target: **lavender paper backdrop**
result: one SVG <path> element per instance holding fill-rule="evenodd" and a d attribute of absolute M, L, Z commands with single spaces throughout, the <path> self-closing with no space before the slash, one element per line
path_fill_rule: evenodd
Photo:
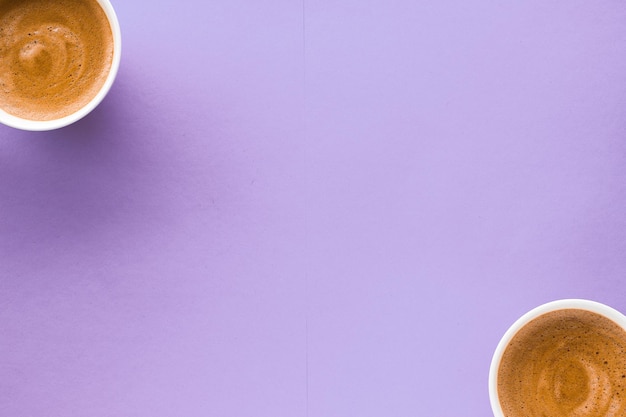
<path fill-rule="evenodd" d="M 13 417 L 252 416 L 284 417 L 413 416 L 491 416 L 486 386 L 490 357 L 502 333 L 521 314 L 544 301 L 569 297 L 592 298 L 626 312 L 626 7 L 619 1 L 458 1 L 352 0 L 259 1 L 229 0 L 173 2 L 114 1 L 122 27 L 124 50 L 119 77 L 109 96 L 95 112 L 73 126 L 49 133 L 28 133 L 0 127 L 0 415 Z"/>

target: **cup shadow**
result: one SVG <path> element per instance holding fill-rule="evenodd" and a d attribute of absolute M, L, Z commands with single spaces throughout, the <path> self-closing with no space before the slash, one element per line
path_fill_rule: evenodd
<path fill-rule="evenodd" d="M 144 131 L 150 127 L 137 122 L 142 105 L 140 96 L 137 102 L 129 102 L 127 97 L 133 97 L 133 83 L 118 80 L 107 97 L 95 110 L 78 122 L 62 129 L 46 132 L 26 132 L 4 127 L 0 130 L 0 252 L 0 273 L 18 269 L 19 265 L 45 255 L 53 247 L 69 250 L 87 245 L 97 246 L 104 236 L 109 242 L 127 233 L 136 233 L 158 221 L 167 212 L 159 184 L 163 176 L 159 174 L 160 164 L 164 162 L 164 154 L 148 140 L 151 136 Z"/>

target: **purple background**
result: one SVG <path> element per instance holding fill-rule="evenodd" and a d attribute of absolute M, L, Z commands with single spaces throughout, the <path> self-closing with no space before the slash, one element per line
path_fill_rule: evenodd
<path fill-rule="evenodd" d="M 285 417 L 412 416 L 491 416 L 486 385 L 489 360 L 501 335 L 518 316 L 537 305 L 557 298 L 590 297 L 626 312 L 626 8 L 622 1 L 480 1 L 344 0 L 269 1 L 231 0 L 170 2 L 114 1 L 122 27 L 124 47 L 119 77 L 108 97 L 93 113 L 71 127 L 47 133 L 31 133 L 0 127 L 0 415 L 15 417 L 252 416 Z"/>

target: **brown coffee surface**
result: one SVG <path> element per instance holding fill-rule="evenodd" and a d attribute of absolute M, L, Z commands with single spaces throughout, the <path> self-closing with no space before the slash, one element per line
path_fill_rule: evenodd
<path fill-rule="evenodd" d="M 501 406 L 506 417 L 626 417 L 626 331 L 609 319 L 589 311 L 578 309 L 567 309 L 545 314 L 534 319 L 517 333 L 505 349 L 498 371 L 497 388 Z"/>
<path fill-rule="evenodd" d="M 96 0 L 0 0 L 0 108 L 13 115 L 31 120 L 52 120 L 72 114 L 87 104 L 98 92 L 104 83 L 111 68 L 113 53 L 113 35 L 105 13 Z"/>

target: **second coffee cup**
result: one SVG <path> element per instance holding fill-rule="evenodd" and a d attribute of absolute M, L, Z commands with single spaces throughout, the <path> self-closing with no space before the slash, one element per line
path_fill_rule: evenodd
<path fill-rule="evenodd" d="M 618 311 L 604 304 L 587 300 L 569 299 L 554 301 L 540 306 L 530 311 L 517 320 L 503 336 L 496 349 L 492 359 L 489 375 L 489 395 L 494 417 L 528 417 L 561 416 L 592 417 L 626 416 L 626 317 Z"/>

